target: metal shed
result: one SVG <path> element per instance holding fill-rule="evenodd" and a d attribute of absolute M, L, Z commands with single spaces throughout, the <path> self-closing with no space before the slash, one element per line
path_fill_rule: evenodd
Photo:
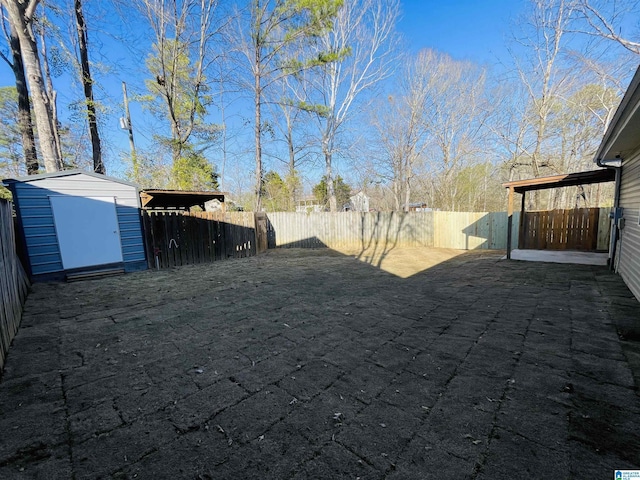
<path fill-rule="evenodd" d="M 147 268 L 140 214 L 140 201 L 138 187 L 134 184 L 91 172 L 72 170 L 5 180 L 3 182 L 12 192 L 17 215 L 17 234 L 24 248 L 23 260 L 32 280 L 55 280 L 76 275 L 141 270 Z"/>

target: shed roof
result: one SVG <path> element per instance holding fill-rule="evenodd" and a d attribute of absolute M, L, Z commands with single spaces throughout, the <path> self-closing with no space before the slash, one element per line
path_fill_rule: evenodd
<path fill-rule="evenodd" d="M 2 180 L 3 183 L 7 184 L 20 182 L 25 183 L 50 178 L 58 178 L 60 177 L 77 175 L 81 174 L 101 179 L 134 187 L 139 188 L 137 184 L 125 181 L 117 178 L 104 175 L 90 171 L 85 171 L 77 169 L 65 170 L 57 172 L 39 174 L 13 178 L 7 178 Z"/>
<path fill-rule="evenodd" d="M 141 191 L 140 194 L 142 204 L 142 208 L 149 209 L 181 209 L 188 208 L 195 205 L 202 205 L 207 201 L 216 199 L 224 203 L 225 196 L 225 192 L 189 191 L 149 189 Z"/>
<path fill-rule="evenodd" d="M 543 177 L 507 182 L 502 184 L 505 188 L 511 188 L 518 193 L 523 193 L 528 191 L 580 185 L 584 185 L 607 182 L 615 180 L 615 170 L 605 168 L 596 170 Z"/>

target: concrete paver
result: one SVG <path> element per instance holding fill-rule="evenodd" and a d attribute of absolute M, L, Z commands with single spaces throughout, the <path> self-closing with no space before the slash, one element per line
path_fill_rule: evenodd
<path fill-rule="evenodd" d="M 10 351 L 0 388 L 0 479 L 42 478 L 355 479 L 414 479 L 611 478 L 615 469 L 640 469 L 640 399 L 638 395 L 640 308 L 620 279 L 602 267 L 501 261 L 499 253 L 468 253 L 404 279 L 330 250 L 304 251 L 273 251 L 255 258 L 67 284 L 36 284 L 28 299 L 21 328 Z"/>

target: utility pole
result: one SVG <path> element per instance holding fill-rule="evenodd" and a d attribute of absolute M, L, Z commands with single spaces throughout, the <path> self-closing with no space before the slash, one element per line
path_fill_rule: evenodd
<path fill-rule="evenodd" d="M 133 169 L 133 176 L 136 182 L 138 179 L 139 171 L 133 135 L 132 125 L 130 115 L 127 92 L 126 84 L 123 80 L 122 84 L 125 112 L 125 122 L 121 121 L 121 128 L 128 130 L 129 141 L 130 145 L 131 156 Z"/>

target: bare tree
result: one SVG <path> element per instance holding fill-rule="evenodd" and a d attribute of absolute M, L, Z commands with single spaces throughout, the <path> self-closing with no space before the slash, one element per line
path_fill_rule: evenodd
<path fill-rule="evenodd" d="M 146 64 L 152 78 L 145 82 L 150 93 L 145 99 L 151 111 L 169 122 L 170 136 L 155 135 L 157 139 L 170 148 L 173 162 L 173 182 L 182 187 L 196 188 L 195 184 L 212 186 L 217 182 L 213 168 L 202 154 L 218 140 L 220 127 L 206 122 L 207 109 L 213 102 L 210 92 L 212 80 L 206 74 L 219 58 L 215 43 L 221 27 L 217 17 L 219 0 L 137 0 L 136 5 L 153 31 L 153 53 L 148 56 Z M 195 140 L 199 140 L 201 145 L 195 146 Z M 192 181 L 196 177 L 201 179 Z"/>
<path fill-rule="evenodd" d="M 3 8 L 1 12 L 2 27 L 10 49 L 11 55 L 11 59 L 1 51 L 0 56 L 10 67 L 14 73 L 18 98 L 18 124 L 21 134 L 23 155 L 27 173 L 30 175 L 37 174 L 39 169 L 35 143 L 31 113 L 31 103 L 29 99 L 29 95 L 21 53 L 19 38 L 11 25 L 7 26 L 5 20 Z"/>
<path fill-rule="evenodd" d="M 38 49 L 33 27 L 35 10 L 40 0 L 0 0 L 7 11 L 12 30 L 18 35 L 22 57 L 27 75 L 27 80 L 32 100 L 40 147 L 45 168 L 47 172 L 54 172 L 62 169 L 62 159 L 56 147 L 56 143 L 50 103 L 47 95 L 42 73 Z"/>
<path fill-rule="evenodd" d="M 424 107 L 423 119 L 427 145 L 425 149 L 426 172 L 433 182 L 431 196 L 433 205 L 443 209 L 455 211 L 459 205 L 460 172 L 484 154 L 485 150 L 486 125 L 490 110 L 485 93 L 485 72 L 471 63 L 456 61 L 445 55 L 428 50 L 420 53 L 417 62 L 422 73 L 427 79 L 421 87 L 425 90 L 423 103 Z"/>
<path fill-rule="evenodd" d="M 251 91 L 253 97 L 254 115 L 255 167 L 255 210 L 260 211 L 261 205 L 263 174 L 263 162 L 262 139 L 265 127 L 262 107 L 266 101 L 265 91 L 277 80 L 309 68 L 324 64 L 334 58 L 332 50 L 323 51 L 310 58 L 291 58 L 291 47 L 310 41 L 323 34 L 331 28 L 331 22 L 342 2 L 341 0 L 313 0 L 305 2 L 297 0 L 250 0 L 245 17 L 240 16 L 241 21 L 237 33 L 239 47 L 250 73 L 250 82 L 244 86 Z"/>
<path fill-rule="evenodd" d="M 595 34 L 595 30 L 581 29 L 587 10 L 594 8 L 585 0 L 532 0 L 530 13 L 522 25 L 525 35 L 517 40 L 519 45 L 512 51 L 520 86 L 512 90 L 516 93 L 503 101 L 516 109 L 502 108 L 503 121 L 510 115 L 509 122 L 494 123 L 493 131 L 510 153 L 510 176 L 537 176 L 583 170 L 590 167 L 594 144 L 606 129 L 617 105 L 620 91 L 619 79 L 625 75 L 629 62 L 625 61 L 604 42 L 586 42 L 583 33 Z M 546 197 L 535 191 L 528 195 L 529 208 L 573 206 L 569 193 L 564 189 L 548 192 Z M 598 188 L 594 197 L 599 197 Z M 508 123 L 509 130 L 503 128 Z"/>
<path fill-rule="evenodd" d="M 62 141 L 60 137 L 60 123 L 58 115 L 57 100 L 57 92 L 54 87 L 49 60 L 49 54 L 47 36 L 49 30 L 53 30 L 52 26 L 47 17 L 45 10 L 45 5 L 43 4 L 41 10 L 41 14 L 39 15 L 37 25 L 35 26 L 40 38 L 40 53 L 45 83 L 45 93 L 48 98 L 48 102 L 51 114 L 51 121 L 55 144 L 56 151 L 64 166 L 65 163 L 62 148 Z"/>
<path fill-rule="evenodd" d="M 640 12 L 637 1 L 633 0 L 612 1 L 608 0 L 601 1 L 580 0 L 576 0 L 575 10 L 579 17 L 587 23 L 586 28 L 581 28 L 577 27 L 576 31 L 590 35 L 599 37 L 616 42 L 629 51 L 635 54 L 640 54 L 640 42 L 636 40 L 632 40 L 629 34 L 622 34 L 622 25 L 624 20 L 630 18 L 636 18 Z"/>
<path fill-rule="evenodd" d="M 323 51 L 348 53 L 336 61 L 329 62 L 312 76 L 309 92 L 310 100 L 309 110 L 315 112 L 320 133 L 320 145 L 325 165 L 325 175 L 331 211 L 337 211 L 337 203 L 334 185 L 333 158 L 337 150 L 338 138 L 353 113 L 358 102 L 362 100 L 365 93 L 372 90 L 379 82 L 391 75 L 395 65 L 394 53 L 397 41 L 395 30 L 395 24 L 398 18 L 400 5 L 398 0 L 356 0 L 344 3 L 333 22 L 333 27 L 321 37 L 318 46 Z"/>
<path fill-rule="evenodd" d="M 301 107 L 306 101 L 303 88 L 299 81 L 293 76 L 286 75 L 273 82 L 273 88 L 267 94 L 270 113 L 275 131 L 275 144 L 284 145 L 284 150 L 276 147 L 275 152 L 270 154 L 284 164 L 287 172 L 284 178 L 289 196 L 287 210 L 295 210 L 295 203 L 301 192 L 301 169 L 303 165 L 309 162 L 312 157 L 312 147 L 313 143 L 309 132 L 310 124 L 307 112 Z"/>
<path fill-rule="evenodd" d="M 384 101 L 375 105 L 373 117 L 377 142 L 380 146 L 382 170 L 387 172 L 386 177 L 390 183 L 395 202 L 395 209 L 408 211 L 411 198 L 411 188 L 417 162 L 422 159 L 427 138 L 425 111 L 431 72 L 424 68 L 428 65 L 423 61 L 424 53 L 413 59 L 406 61 L 397 86 L 398 96 L 390 96 Z"/>
<path fill-rule="evenodd" d="M 546 130 L 549 116 L 558 98 L 565 95 L 567 86 L 571 79 L 570 71 L 562 68 L 560 56 L 563 51 L 563 38 L 567 33 L 574 7 L 569 0 L 554 0 L 551 5 L 547 0 L 534 0 L 530 19 L 533 29 L 533 37 L 523 41 L 524 46 L 530 50 L 531 63 L 526 67 L 519 65 L 518 72 L 520 79 L 528 94 L 532 120 L 533 137 L 532 146 L 527 153 L 530 160 L 531 171 L 534 177 L 540 176 L 540 166 L 548 166 L 548 159 L 542 159 L 546 137 Z"/>

